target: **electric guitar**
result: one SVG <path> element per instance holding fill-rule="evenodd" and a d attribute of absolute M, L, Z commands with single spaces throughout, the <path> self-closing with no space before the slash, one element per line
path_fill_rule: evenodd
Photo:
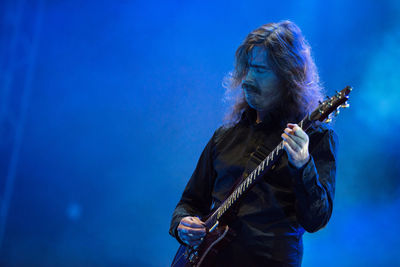
<path fill-rule="evenodd" d="M 205 222 L 206 231 L 206 235 L 200 245 L 196 247 L 181 245 L 177 252 L 171 265 L 172 267 L 183 266 L 187 267 L 192 266 L 208 266 L 212 265 L 213 260 L 221 247 L 229 241 L 232 235 L 227 224 L 222 223 L 233 205 L 237 204 L 243 197 L 261 178 L 267 172 L 271 169 L 274 164 L 283 153 L 283 141 L 281 141 L 261 162 L 252 172 L 241 180 L 236 186 L 230 195 L 223 201 L 221 205 L 201 220 Z M 349 93 L 353 90 L 348 86 L 324 101 L 311 113 L 297 124 L 305 131 L 315 122 L 330 122 L 333 114 L 338 116 L 340 107 L 346 108 L 350 106 L 347 102 Z"/>

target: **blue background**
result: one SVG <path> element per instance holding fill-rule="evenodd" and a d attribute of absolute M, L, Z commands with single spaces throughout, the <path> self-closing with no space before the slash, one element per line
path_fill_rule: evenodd
<path fill-rule="evenodd" d="M 298 24 L 311 45 L 324 87 L 329 95 L 349 84 L 355 88 L 350 97 L 350 109 L 342 110 L 334 125 L 340 141 L 334 213 L 327 227 L 314 234 L 305 234 L 304 266 L 399 266 L 400 150 L 398 105 L 400 98 L 400 76 L 398 71 L 400 56 L 400 5 L 399 1 L 347 0 L 325 1 L 308 0 L 304 1 L 121 1 L 64 1 L 58 0 L 12 1 L 0 2 L 0 130 L 0 187 L 1 215 L 0 264 L 11 266 L 21 265 L 52 266 L 109 266 L 114 265 L 169 266 L 179 244 L 167 234 L 172 212 L 205 144 L 219 125 L 229 105 L 224 100 L 223 78 L 232 70 L 235 50 L 248 33 L 262 24 L 288 19 Z"/>

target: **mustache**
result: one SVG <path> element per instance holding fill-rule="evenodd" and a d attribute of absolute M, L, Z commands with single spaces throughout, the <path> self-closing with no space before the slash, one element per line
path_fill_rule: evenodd
<path fill-rule="evenodd" d="M 242 84 L 242 88 L 247 91 L 250 92 L 254 92 L 259 93 L 259 89 L 254 85 L 247 82 L 245 82 Z"/>

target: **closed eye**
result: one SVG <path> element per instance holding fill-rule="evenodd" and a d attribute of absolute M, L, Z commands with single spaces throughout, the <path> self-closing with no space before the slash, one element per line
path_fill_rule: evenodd
<path fill-rule="evenodd" d="M 272 70 L 266 67 L 267 66 L 259 65 L 255 65 L 251 64 L 249 65 L 252 69 L 253 67 L 256 71 L 256 72 L 260 73 L 264 73 Z"/>
<path fill-rule="evenodd" d="M 270 71 L 268 69 L 264 68 L 255 68 L 256 72 L 260 73 L 264 73 Z"/>

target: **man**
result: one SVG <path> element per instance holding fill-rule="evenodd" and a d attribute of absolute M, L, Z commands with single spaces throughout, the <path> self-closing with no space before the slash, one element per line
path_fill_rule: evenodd
<path fill-rule="evenodd" d="M 269 172 L 244 197 L 234 211 L 234 216 L 228 224 L 235 234 L 232 240 L 218 252 L 215 266 L 300 266 L 303 252 L 302 236 L 305 231 L 316 232 L 327 224 L 332 212 L 335 182 L 336 162 L 335 164 L 337 138 L 334 132 L 325 125 L 315 125 L 305 132 L 296 123 L 315 108 L 322 97 L 317 70 L 310 54 L 310 48 L 296 25 L 289 21 L 264 25 L 250 33 L 236 52 L 235 69 L 231 77 L 231 87 L 242 91 L 241 96 L 234 106 L 226 124 L 216 131 L 206 146 L 173 214 L 170 232 L 180 243 L 190 246 L 199 246 L 206 233 L 204 224 L 199 218 L 206 216 L 212 208 L 221 204 L 244 171 L 248 171 L 248 159 L 260 144 L 272 151 L 283 138 L 286 152 Z"/>

